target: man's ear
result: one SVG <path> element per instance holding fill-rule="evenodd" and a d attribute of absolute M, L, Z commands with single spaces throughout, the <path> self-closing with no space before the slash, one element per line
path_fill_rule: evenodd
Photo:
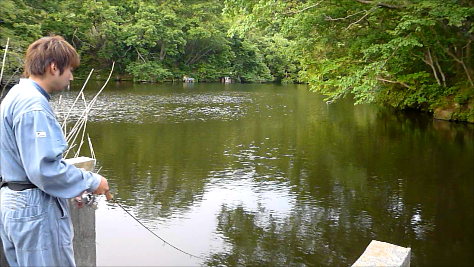
<path fill-rule="evenodd" d="M 49 72 L 52 73 L 50 74 L 54 76 L 59 70 L 54 62 L 52 62 L 49 67 Z"/>

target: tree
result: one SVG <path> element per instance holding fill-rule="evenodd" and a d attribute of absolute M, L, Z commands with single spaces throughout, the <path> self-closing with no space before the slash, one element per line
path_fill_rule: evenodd
<path fill-rule="evenodd" d="M 330 1 L 248 1 L 226 0 L 227 9 L 230 14 L 243 13 L 245 17 L 239 20 L 247 22 L 235 27 L 241 31 L 253 27 L 266 30 L 277 29 L 287 40 L 294 40 L 301 53 L 300 62 L 302 69 L 299 73 L 302 80 L 308 82 L 313 90 L 327 95 L 329 99 L 335 100 L 352 94 L 358 103 L 376 103 L 387 104 L 400 108 L 412 107 L 432 111 L 441 107 L 452 107 L 454 104 L 464 106 L 474 121 L 474 110 L 472 106 L 474 95 L 472 50 L 474 29 L 471 22 L 474 18 L 474 4 L 470 1 L 413 0 L 409 1 L 377 1 L 355 0 Z"/>

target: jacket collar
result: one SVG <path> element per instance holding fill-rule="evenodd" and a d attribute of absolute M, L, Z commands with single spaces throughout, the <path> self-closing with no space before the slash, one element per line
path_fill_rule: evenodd
<path fill-rule="evenodd" d="M 30 79 L 20 79 L 20 84 L 24 83 L 28 83 L 34 86 L 45 98 L 49 101 L 51 97 L 41 86 L 32 80 Z"/>

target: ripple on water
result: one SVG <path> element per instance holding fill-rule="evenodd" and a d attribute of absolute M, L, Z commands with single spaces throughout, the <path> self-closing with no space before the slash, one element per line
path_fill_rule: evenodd
<path fill-rule="evenodd" d="M 130 93 L 104 92 L 97 100 L 89 115 L 88 120 L 92 122 L 131 123 L 154 123 L 158 122 L 167 123 L 180 123 L 188 121 L 204 121 L 217 120 L 226 121 L 239 119 L 247 113 L 248 107 L 253 102 L 248 93 L 238 92 L 201 93 L 191 94 L 178 94 L 158 95 L 160 94 L 147 95 Z M 72 106 L 77 95 L 77 92 L 65 92 L 59 100 L 59 96 L 54 96 L 51 104 L 56 112 L 59 121 L 63 121 L 68 111 L 68 107 Z M 84 101 L 80 99 L 68 117 L 73 121 L 78 119 L 85 109 Z M 91 97 L 85 101 L 90 102 Z"/>

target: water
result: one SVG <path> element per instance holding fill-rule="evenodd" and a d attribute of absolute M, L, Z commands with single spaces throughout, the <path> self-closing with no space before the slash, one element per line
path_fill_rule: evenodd
<path fill-rule="evenodd" d="M 102 200 L 97 215 L 97 238 L 98 266 L 208 265 L 213 266 L 351 266 L 373 239 L 412 248 L 412 266 L 473 266 L 473 235 L 474 125 L 434 121 L 419 113 L 397 112 L 368 105 L 355 106 L 349 98 L 328 106 L 323 100 L 324 96 L 309 92 L 305 85 L 231 84 L 160 84 L 156 85 L 121 83 L 111 83 L 99 98 L 89 118 L 88 129 L 102 175 L 107 177 L 114 196 L 131 212 L 156 233 L 175 246 L 206 259 L 192 258 L 165 245 L 118 208 Z M 78 83 L 62 94 L 62 105 L 70 105 L 82 84 Z M 86 90 L 86 99 L 90 100 L 101 84 L 92 82 Z M 59 112 L 61 106 L 56 95 L 51 102 Z M 89 156 L 89 150 L 85 147 L 83 154 Z M 77 119 L 78 110 L 72 116 Z"/>

